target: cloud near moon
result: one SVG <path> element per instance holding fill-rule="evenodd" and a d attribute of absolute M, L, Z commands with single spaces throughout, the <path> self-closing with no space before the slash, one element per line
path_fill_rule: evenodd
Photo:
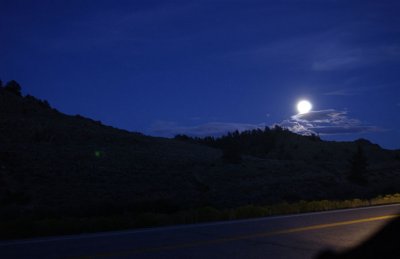
<path fill-rule="evenodd" d="M 293 115 L 291 119 L 283 121 L 279 125 L 283 127 L 288 129 L 293 132 L 304 135 L 309 135 L 313 134 L 326 135 L 349 134 L 354 133 L 373 132 L 380 131 L 379 127 L 364 125 L 360 120 L 349 118 L 346 111 L 339 111 L 332 109 L 327 109 L 329 110 L 313 111 L 309 112 L 309 113 Z"/>
<path fill-rule="evenodd" d="M 220 122 L 211 122 L 193 126 L 185 126 L 179 125 L 173 122 L 159 121 L 154 124 L 151 130 L 151 133 L 159 136 L 172 137 L 178 134 L 183 134 L 200 137 L 211 136 L 220 136 L 236 130 L 241 131 L 257 129 L 263 129 L 267 126 L 272 127 L 276 125 L 280 126 L 300 135 L 310 135 L 315 134 L 323 136 L 326 135 L 339 135 L 382 131 L 382 129 L 375 126 L 366 125 L 359 120 L 349 117 L 347 111 L 340 111 L 333 109 L 326 109 L 328 110 L 312 111 L 307 113 L 294 115 L 280 123 L 276 123 L 272 125 L 268 125 L 265 123 L 255 124 Z"/>

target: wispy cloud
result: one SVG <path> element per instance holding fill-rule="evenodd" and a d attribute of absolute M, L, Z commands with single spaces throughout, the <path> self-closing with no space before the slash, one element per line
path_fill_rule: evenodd
<path fill-rule="evenodd" d="M 323 93 L 323 95 L 332 96 L 352 96 L 364 94 L 369 92 L 376 91 L 395 86 L 399 85 L 399 82 L 393 82 L 395 83 L 376 85 L 372 86 L 360 87 L 352 86 L 359 84 L 358 82 L 352 83 L 347 83 L 345 88 L 341 88 L 339 89 L 333 90 Z"/>
<path fill-rule="evenodd" d="M 353 89 L 349 88 L 351 89 L 340 89 L 331 91 L 324 93 L 324 95 L 333 96 L 352 96 L 360 94 L 360 89 Z"/>
<path fill-rule="evenodd" d="M 333 96 L 351 96 L 360 95 L 370 91 L 385 88 L 385 86 L 383 85 L 379 86 L 367 87 L 353 87 L 350 85 L 349 84 L 347 88 L 345 88 L 334 90 L 324 93 L 324 95 Z"/>
<path fill-rule="evenodd" d="M 287 128 L 293 132 L 303 135 L 319 134 L 320 135 L 327 135 L 348 134 L 355 133 L 374 132 L 382 130 L 375 126 L 368 125 L 364 125 L 360 120 L 349 117 L 346 111 L 339 111 L 332 109 L 327 110 L 315 111 L 305 114 L 301 114 L 293 115 L 290 119 L 286 120 L 279 124 L 281 126 Z"/>
<path fill-rule="evenodd" d="M 317 72 L 343 70 L 350 70 L 394 60 L 398 61 L 400 58 L 400 45 L 382 43 L 371 46 L 361 46 L 352 44 L 351 33 L 340 33 L 337 29 L 333 29 L 332 31 L 317 33 L 311 35 L 280 39 L 261 45 L 231 52 L 225 55 L 225 58 L 238 59 L 242 59 L 246 62 L 261 63 L 270 64 L 272 60 L 276 64 L 282 64 L 291 67 L 298 67 Z M 346 35 L 336 38 L 337 34 Z"/>
<path fill-rule="evenodd" d="M 321 59 L 313 62 L 312 67 L 313 70 L 318 71 L 328 71 L 346 68 L 351 68 L 361 63 L 361 59 L 359 57 L 353 56 L 344 56 L 342 57 L 330 57 L 325 59 Z"/>
<path fill-rule="evenodd" d="M 383 45 L 363 47 L 354 46 L 338 43 L 322 44 L 320 48 L 314 52 L 314 57 L 312 63 L 312 70 L 317 71 L 329 71 L 349 69 L 353 69 L 373 64 L 375 64 L 391 60 L 397 60 L 400 56 L 400 47 L 396 45 Z"/>

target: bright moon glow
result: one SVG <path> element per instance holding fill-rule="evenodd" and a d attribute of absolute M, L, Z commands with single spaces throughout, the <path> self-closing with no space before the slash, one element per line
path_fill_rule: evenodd
<path fill-rule="evenodd" d="M 312 104 L 308 101 L 307 100 L 303 100 L 299 102 L 298 101 L 297 108 L 299 113 L 301 114 L 305 114 L 310 112 L 312 108 Z"/>

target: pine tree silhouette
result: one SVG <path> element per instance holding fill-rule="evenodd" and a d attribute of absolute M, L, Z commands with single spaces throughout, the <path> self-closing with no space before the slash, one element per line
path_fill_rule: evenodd
<path fill-rule="evenodd" d="M 361 146 L 360 144 L 357 149 L 357 150 L 353 156 L 350 161 L 350 171 L 349 180 L 353 182 L 360 183 L 365 183 L 367 182 L 365 174 L 366 174 L 368 165 L 367 159 Z"/>
<path fill-rule="evenodd" d="M 10 92 L 19 96 L 22 96 L 21 91 L 21 86 L 14 80 L 9 81 L 7 84 L 6 84 L 4 89 L 9 92 Z"/>

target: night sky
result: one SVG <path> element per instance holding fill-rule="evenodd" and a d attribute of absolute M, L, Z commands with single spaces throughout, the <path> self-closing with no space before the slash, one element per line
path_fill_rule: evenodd
<path fill-rule="evenodd" d="M 52 106 L 67 114 L 80 114 L 116 127 L 158 136 L 172 136 L 179 133 L 201 136 L 221 134 L 229 130 L 281 125 L 301 134 L 318 133 L 325 140 L 350 140 L 366 138 L 386 148 L 400 149 L 400 1 L 339 1 L 327 0 L 301 1 L 297 0 L 271 1 L 85 1 L 38 1 L 0 0 L 0 79 L 4 82 L 14 79 L 20 83 L 24 93 L 48 100 Z M 307 99 L 313 103 L 313 112 L 301 115 L 297 115 L 296 104 L 300 99 Z"/>

